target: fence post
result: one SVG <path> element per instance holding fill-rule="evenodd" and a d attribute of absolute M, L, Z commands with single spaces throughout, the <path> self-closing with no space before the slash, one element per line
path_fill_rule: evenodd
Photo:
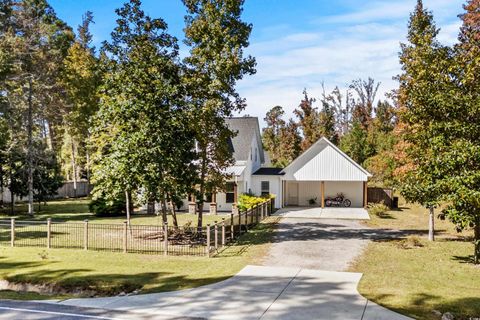
<path fill-rule="evenodd" d="M 232 241 L 234 238 L 234 215 L 232 212 L 230 218 L 231 222 L 231 226 L 230 224 L 231 232 L 231 237 L 230 237 Z"/>
<path fill-rule="evenodd" d="M 242 231 L 242 225 L 241 216 L 241 212 L 242 211 L 238 210 L 238 214 L 239 230 L 239 235 L 241 235 Z"/>
<path fill-rule="evenodd" d="M 259 220 L 259 212 L 260 206 L 258 205 L 256 205 L 255 216 L 256 224 L 258 224 Z"/>
<path fill-rule="evenodd" d="M 226 238 L 225 231 L 226 233 L 225 222 L 225 218 L 222 218 L 222 243 L 221 241 L 222 247 L 224 247 L 226 242 Z"/>
<path fill-rule="evenodd" d="M 250 210 L 252 209 L 248 210 L 245 211 L 245 232 L 248 232 L 248 215 L 249 211 L 252 211 Z"/>
<path fill-rule="evenodd" d="M 164 224 L 164 254 L 165 256 L 168 255 L 168 224 L 166 221 Z"/>
<path fill-rule="evenodd" d="M 206 231 L 206 256 L 209 257 L 210 257 L 210 224 L 207 224 Z"/>
<path fill-rule="evenodd" d="M 84 219 L 84 250 L 88 250 L 88 234 L 89 222 L 87 218 L 85 221 Z"/>
<path fill-rule="evenodd" d="M 11 247 L 14 247 L 15 243 L 15 218 L 11 218 Z"/>
<path fill-rule="evenodd" d="M 214 221 L 214 245 L 216 251 L 218 248 L 218 226 L 217 221 Z"/>
<path fill-rule="evenodd" d="M 48 249 L 51 248 L 51 218 L 47 218 L 47 247 Z"/>
<path fill-rule="evenodd" d="M 127 253 L 127 244 L 128 238 L 127 240 L 128 234 L 128 230 L 127 221 L 124 221 L 123 230 L 123 252 L 126 253 Z"/>

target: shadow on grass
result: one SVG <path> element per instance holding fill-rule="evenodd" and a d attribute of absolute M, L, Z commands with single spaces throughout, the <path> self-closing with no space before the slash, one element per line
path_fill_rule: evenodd
<path fill-rule="evenodd" d="M 230 244 L 216 254 L 214 258 L 241 256 L 247 252 L 251 246 L 266 244 L 273 242 L 276 226 L 277 228 L 280 218 L 276 217 L 272 217 L 258 224 L 247 232 L 240 236 L 235 242 Z"/>
<path fill-rule="evenodd" d="M 468 255 L 470 256 L 454 256 L 453 255 L 452 260 L 462 263 L 469 264 L 474 264 L 474 256 L 472 255 Z"/>
<path fill-rule="evenodd" d="M 43 291 L 39 294 L 49 297 L 61 295 L 70 297 L 99 296 L 114 296 L 119 294 L 130 293 L 138 290 L 142 293 L 147 293 L 171 291 L 182 289 L 188 287 L 196 287 L 209 284 L 227 279 L 229 277 L 212 277 L 196 279 L 187 277 L 189 275 L 180 275 L 168 272 L 141 272 L 130 274 L 117 274 L 113 273 L 97 274 L 87 274 L 93 270 L 85 269 L 50 269 L 29 271 L 28 273 L 5 276 L 4 279 L 12 283 L 43 286 Z M 26 263 L 17 265 L 13 263 L 7 266 L 1 265 L 0 267 L 7 267 L 16 268 L 35 266 L 35 264 Z M 142 290 L 145 285 L 148 285 L 148 289 Z M 27 292 L 18 292 L 19 296 Z"/>

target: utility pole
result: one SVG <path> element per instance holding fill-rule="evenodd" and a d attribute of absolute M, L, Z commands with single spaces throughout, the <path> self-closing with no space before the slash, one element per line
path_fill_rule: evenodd
<path fill-rule="evenodd" d="M 34 215 L 33 198 L 33 122 L 32 87 L 32 79 L 30 75 L 28 82 L 29 86 L 28 91 L 28 114 L 27 133 L 28 137 L 27 148 L 27 154 L 28 176 L 28 215 Z"/>

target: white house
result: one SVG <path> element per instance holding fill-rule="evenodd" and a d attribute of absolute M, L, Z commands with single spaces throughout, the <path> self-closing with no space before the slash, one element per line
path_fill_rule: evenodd
<path fill-rule="evenodd" d="M 316 206 L 323 207 L 329 204 L 327 198 L 336 196 L 341 193 L 349 200 L 351 207 L 361 208 L 367 205 L 366 190 L 367 180 L 371 175 L 339 149 L 326 138 L 321 138 L 307 150 L 285 168 L 272 168 L 262 146 L 258 117 L 236 117 L 226 119 L 229 128 L 237 133 L 231 142 L 235 165 L 229 168 L 228 172 L 232 174 L 232 180 L 227 183 L 226 191 L 208 197 L 204 208 L 209 208 L 210 203 L 216 203 L 217 211 L 231 211 L 233 203 L 237 201 L 239 194 L 246 193 L 257 195 L 272 194 L 276 195 L 275 206 L 279 208 L 286 206 Z"/>

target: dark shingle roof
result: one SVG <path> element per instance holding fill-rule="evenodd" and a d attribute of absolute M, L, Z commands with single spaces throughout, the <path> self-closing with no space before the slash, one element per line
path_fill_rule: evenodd
<path fill-rule="evenodd" d="M 262 167 L 257 170 L 257 171 L 252 174 L 255 175 L 283 175 L 284 173 L 280 172 L 284 169 L 282 168 L 266 167 Z"/>
<path fill-rule="evenodd" d="M 231 118 L 226 118 L 225 121 L 229 128 L 237 134 L 232 140 L 233 152 L 234 159 L 237 161 L 243 161 L 248 160 L 252 140 L 255 134 L 257 139 L 257 146 L 261 162 L 263 163 L 264 161 L 263 147 L 262 147 L 260 131 L 258 119 L 257 117 L 233 117 Z"/>

